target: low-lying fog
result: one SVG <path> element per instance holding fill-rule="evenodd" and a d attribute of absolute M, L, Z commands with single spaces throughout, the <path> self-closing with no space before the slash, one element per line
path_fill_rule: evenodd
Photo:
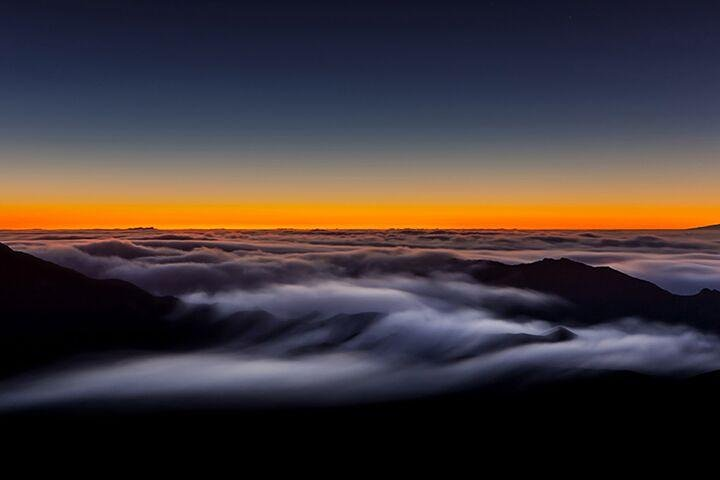
<path fill-rule="evenodd" d="M 125 353 L 88 357 L 5 384 L 0 400 L 0 408 L 11 409 L 79 401 L 119 402 L 125 404 L 196 402 L 203 405 L 325 405 L 409 397 L 481 386 L 519 373 L 529 378 L 578 369 L 617 369 L 653 373 L 696 373 L 720 368 L 720 343 L 716 337 L 687 328 L 663 326 L 638 319 L 622 319 L 591 327 L 563 329 L 553 323 L 527 319 L 520 322 L 494 314 L 491 306 L 559 302 L 564 300 L 533 292 L 482 285 L 460 272 L 443 272 L 443 265 L 454 258 L 499 260 L 510 264 L 531 261 L 547 257 L 566 257 L 592 265 L 607 265 L 684 295 L 706 288 L 720 288 L 720 233 L 695 231 L 622 232 L 506 231 L 182 231 L 127 230 L 121 231 L 70 231 L 0 232 L 0 242 L 97 278 L 124 278 L 155 294 L 176 295 L 189 305 L 214 304 L 213 321 L 250 322 L 212 348 L 186 353 Z M 267 313 L 251 315 L 234 313 L 260 310 Z"/>

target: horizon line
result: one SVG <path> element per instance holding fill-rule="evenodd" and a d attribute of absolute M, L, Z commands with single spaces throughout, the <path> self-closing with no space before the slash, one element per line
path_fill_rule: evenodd
<path fill-rule="evenodd" d="M 5 232 L 58 231 L 175 231 L 204 230 L 264 231 L 350 231 L 381 231 L 404 230 L 431 231 L 443 230 L 450 231 L 474 231 L 478 230 L 507 231 L 636 231 L 677 231 L 700 230 L 720 225 L 711 224 L 698 226 L 684 227 L 643 227 L 639 228 L 605 227 L 477 227 L 448 227 L 408 226 L 386 227 L 304 227 L 282 226 L 260 226 L 254 227 L 244 226 L 240 227 L 230 226 L 172 226 L 166 227 L 144 226 L 125 227 L 121 226 L 109 227 L 74 227 L 70 226 L 56 227 L 42 227 L 8 228 L 0 226 L 0 231 Z"/>

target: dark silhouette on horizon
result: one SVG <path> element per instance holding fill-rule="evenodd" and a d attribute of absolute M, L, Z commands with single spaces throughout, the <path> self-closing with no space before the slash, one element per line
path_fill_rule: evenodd
<path fill-rule="evenodd" d="M 712 224 L 714 225 L 709 225 L 691 228 L 690 230 L 720 230 L 720 224 Z"/>

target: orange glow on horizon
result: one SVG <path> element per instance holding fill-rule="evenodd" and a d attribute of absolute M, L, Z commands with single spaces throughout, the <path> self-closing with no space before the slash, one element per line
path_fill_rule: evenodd
<path fill-rule="evenodd" d="M 26 204 L 0 206 L 0 229 L 52 229 L 123 228 L 150 226 L 162 229 L 201 228 L 455 228 L 459 229 L 480 228 L 531 229 L 665 229 L 685 228 L 720 223 L 720 206 L 694 205 L 689 206 L 611 205 L 391 205 L 329 204 L 274 204 L 252 205 L 108 204 L 99 205 Z"/>

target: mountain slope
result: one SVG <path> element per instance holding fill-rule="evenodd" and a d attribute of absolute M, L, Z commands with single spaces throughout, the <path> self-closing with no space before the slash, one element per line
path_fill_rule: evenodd
<path fill-rule="evenodd" d="M 162 343 L 169 332 L 165 319 L 180 302 L 172 297 L 156 297 L 127 282 L 116 280 L 95 280 L 74 271 L 0 245 L 0 373 L 6 373 L 51 360 L 67 354 L 113 348 L 141 348 Z"/>
<path fill-rule="evenodd" d="M 470 269 L 471 275 L 479 282 L 492 285 L 528 289 L 559 297 L 571 303 L 564 305 L 556 305 L 520 312 L 515 312 L 553 320 L 569 320 L 577 324 L 590 324 L 625 317 L 636 316 L 672 324 L 683 324 L 710 331 L 720 331 L 720 291 L 706 289 L 692 296 L 675 295 L 647 281 L 635 278 L 608 267 L 593 267 L 564 258 L 560 259 L 545 259 L 534 263 L 514 265 L 483 261 L 475 262 Z"/>
<path fill-rule="evenodd" d="M 715 225 L 711 225 L 696 227 L 688 229 L 690 230 L 720 230 L 720 224 L 713 224 Z"/>

